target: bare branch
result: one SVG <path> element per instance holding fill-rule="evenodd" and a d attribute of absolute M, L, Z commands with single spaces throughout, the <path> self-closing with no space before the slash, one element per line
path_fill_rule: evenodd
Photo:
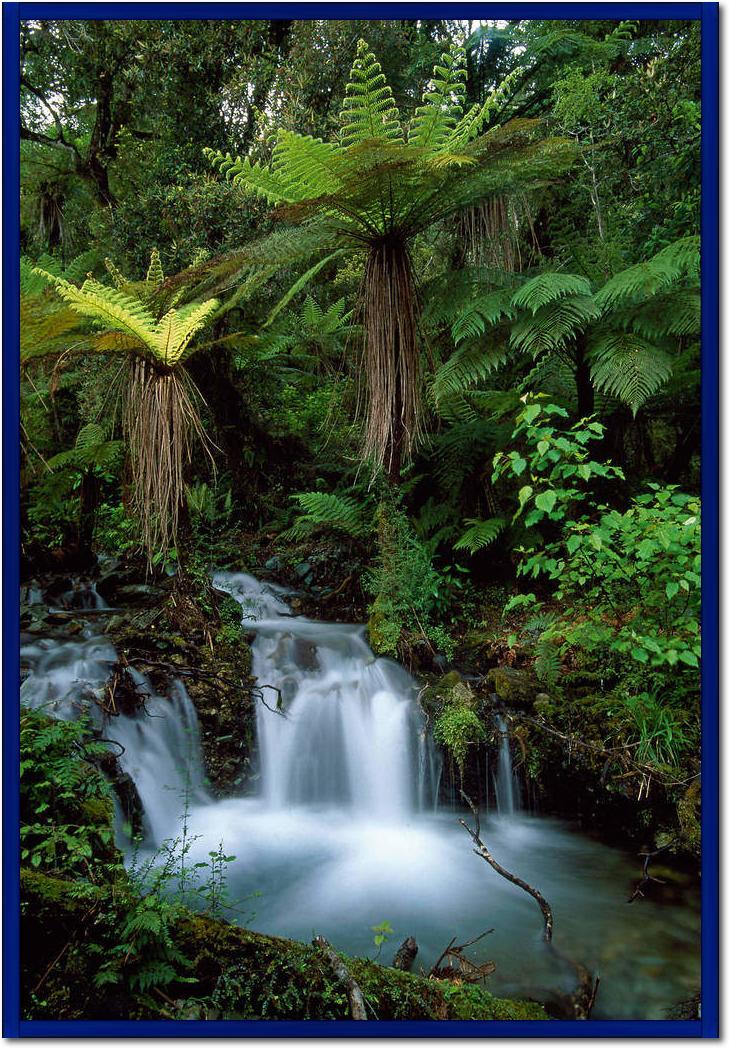
<path fill-rule="evenodd" d="M 544 919 L 544 929 L 543 938 L 545 943 L 550 943 L 552 939 L 553 927 L 553 914 L 550 906 L 541 893 L 519 877 L 506 870 L 492 855 L 480 836 L 480 821 L 478 809 L 462 789 L 460 792 L 463 799 L 468 805 L 473 814 L 475 822 L 475 831 L 471 829 L 463 819 L 458 820 L 471 837 L 475 845 L 474 851 L 479 855 L 498 873 L 507 880 L 521 888 L 537 901 Z"/>

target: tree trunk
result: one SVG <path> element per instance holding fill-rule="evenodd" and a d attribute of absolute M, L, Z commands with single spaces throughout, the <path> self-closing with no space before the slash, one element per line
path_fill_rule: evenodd
<path fill-rule="evenodd" d="M 595 408 L 594 387 L 593 387 L 587 355 L 586 337 L 582 333 L 577 339 L 575 362 L 575 379 L 577 395 L 577 417 L 581 419 L 593 415 Z"/>

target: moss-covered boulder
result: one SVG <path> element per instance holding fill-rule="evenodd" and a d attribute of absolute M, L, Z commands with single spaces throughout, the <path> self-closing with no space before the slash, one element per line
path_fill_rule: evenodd
<path fill-rule="evenodd" d="M 183 981 L 165 986 L 164 994 L 142 993 L 123 983 L 111 987 L 94 980 L 105 958 L 109 928 L 101 912 L 107 897 L 89 887 L 81 894 L 74 883 L 26 869 L 21 878 L 24 923 L 22 977 L 24 1014 L 37 1018 L 111 1019 L 116 1018 L 288 1019 L 349 1020 L 348 996 L 323 952 L 315 946 L 249 931 L 205 916 L 187 914 L 173 928 L 174 943 L 188 960 Z M 533 1002 L 496 998 L 481 986 L 430 979 L 378 965 L 370 960 L 342 957 L 347 968 L 360 987 L 373 1019 L 414 1019 L 547 1020 L 543 1007 Z M 62 962 L 53 963 L 63 949 Z"/>
<path fill-rule="evenodd" d="M 507 706 L 523 708 L 532 706 L 541 689 L 535 674 L 529 670 L 516 668 L 508 666 L 499 666 L 489 670 L 486 676 L 487 683 L 499 699 Z"/>

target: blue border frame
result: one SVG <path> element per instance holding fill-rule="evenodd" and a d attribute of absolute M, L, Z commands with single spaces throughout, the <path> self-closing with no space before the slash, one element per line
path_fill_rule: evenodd
<path fill-rule="evenodd" d="M 3 139 L 7 148 L 3 172 L 4 261 L 3 332 L 6 348 L 2 361 L 3 499 L 3 691 L 10 699 L 3 708 L 3 895 L 5 921 L 3 941 L 3 1037 L 459 1037 L 719 1037 L 719 741 L 719 589 L 719 439 L 718 288 L 719 130 L 718 2 L 494 3 L 424 3 L 420 5 L 389 3 L 243 3 L 7 2 L 2 5 L 3 51 Z M 429 17 L 483 16 L 505 18 L 699 19 L 702 24 L 702 450 L 703 544 L 702 599 L 702 836 L 702 1019 L 698 1021 L 549 1021 L 380 1021 L 365 1028 L 351 1021 L 29 1021 L 19 1019 L 19 708 L 15 699 L 19 674 L 19 358 L 8 347 L 19 346 L 19 129 L 18 34 L 20 18 L 179 19 L 253 17 L 413 17 L 415 7 Z"/>

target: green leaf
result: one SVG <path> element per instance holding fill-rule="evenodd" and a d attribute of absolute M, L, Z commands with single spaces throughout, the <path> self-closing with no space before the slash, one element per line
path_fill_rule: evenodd
<path fill-rule="evenodd" d="M 667 596 L 670 601 L 673 597 L 677 594 L 679 589 L 679 585 L 674 581 L 670 581 L 666 583 L 665 591 Z"/>
<path fill-rule="evenodd" d="M 552 512 L 557 501 L 557 496 L 556 492 L 550 490 L 537 495 L 535 499 L 535 505 L 546 513 L 548 514 Z"/>
<path fill-rule="evenodd" d="M 513 452 L 510 456 L 513 473 L 517 476 L 521 475 L 527 467 L 527 460 L 522 457 L 519 453 Z"/>

